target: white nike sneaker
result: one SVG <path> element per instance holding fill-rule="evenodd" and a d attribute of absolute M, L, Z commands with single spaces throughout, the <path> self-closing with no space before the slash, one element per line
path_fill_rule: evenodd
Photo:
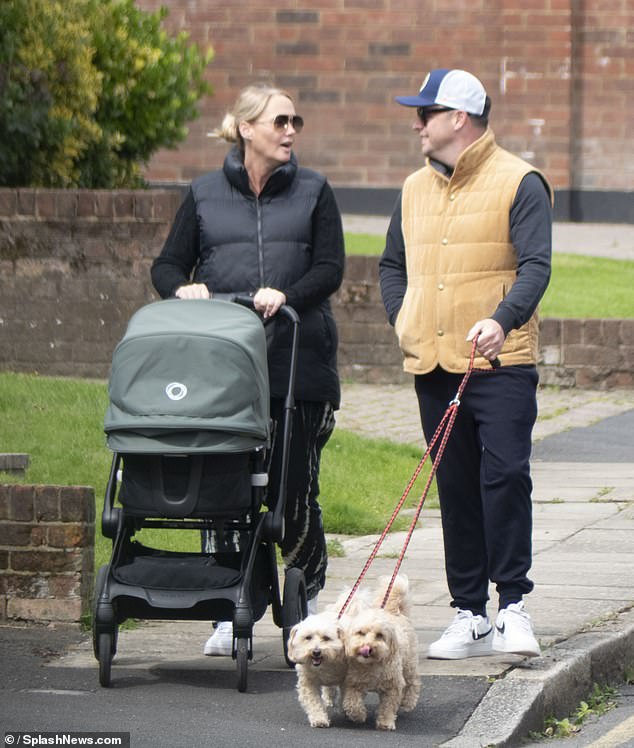
<path fill-rule="evenodd" d="M 233 644 L 233 625 L 231 621 L 222 621 L 218 622 L 213 633 L 204 645 L 203 653 L 207 656 L 231 656 Z"/>
<path fill-rule="evenodd" d="M 469 610 L 459 609 L 452 622 L 439 639 L 433 642 L 429 647 L 427 657 L 434 659 L 461 659 L 470 657 L 487 656 L 492 654 L 492 628 L 488 618 L 480 615 L 475 615 Z"/>
<path fill-rule="evenodd" d="M 540 656 L 541 652 L 539 645 L 534 635 L 530 615 L 525 611 L 523 601 L 509 605 L 498 613 L 495 624 L 492 648 L 496 651 L 516 654 L 531 657 Z"/>

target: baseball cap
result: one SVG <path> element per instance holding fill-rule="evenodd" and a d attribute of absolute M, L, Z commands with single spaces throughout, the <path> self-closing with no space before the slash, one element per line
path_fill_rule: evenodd
<path fill-rule="evenodd" d="M 418 107 L 430 106 L 435 104 L 481 116 L 484 111 L 486 98 L 486 92 L 481 81 L 469 72 L 458 69 L 435 69 L 427 75 L 417 95 L 413 96 L 399 96 L 394 99 L 403 106 Z"/>

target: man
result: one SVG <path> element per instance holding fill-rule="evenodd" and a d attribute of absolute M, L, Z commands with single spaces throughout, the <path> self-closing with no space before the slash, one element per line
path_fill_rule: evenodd
<path fill-rule="evenodd" d="M 444 539 L 446 576 L 456 615 L 442 637 L 430 645 L 428 657 L 450 659 L 487 655 L 497 650 L 535 657 L 541 653 L 522 599 L 534 586 L 530 580 L 532 520 L 530 468 L 531 433 L 536 417 L 538 326 L 536 309 L 550 279 L 552 191 L 544 176 L 534 167 L 497 146 L 487 120 L 491 102 L 480 80 L 464 70 L 432 70 L 417 95 L 397 97 L 396 102 L 416 109 L 417 119 L 413 127 L 420 138 L 427 165 L 408 177 L 394 209 L 380 265 L 381 292 L 390 323 L 394 325 L 404 357 L 404 370 L 414 375 L 424 434 L 429 442 L 467 370 L 473 341 L 477 338 L 475 367 L 463 395 L 458 414 L 437 473 Z M 492 627 L 486 611 L 489 582 L 495 582 L 500 606 Z"/>

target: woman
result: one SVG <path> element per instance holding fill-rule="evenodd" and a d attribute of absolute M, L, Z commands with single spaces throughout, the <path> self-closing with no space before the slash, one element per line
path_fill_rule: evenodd
<path fill-rule="evenodd" d="M 295 394 L 296 400 L 287 484 L 286 533 L 280 549 L 286 567 L 301 567 L 306 577 L 309 611 L 316 611 L 316 596 L 325 584 L 327 556 L 320 508 L 318 478 L 321 451 L 334 428 L 334 411 L 339 405 L 340 392 L 336 363 L 337 334 L 329 299 L 343 281 L 344 251 L 341 217 L 332 190 L 323 176 L 298 166 L 292 147 L 304 124 L 287 92 L 261 84 L 245 88 L 214 135 L 235 144 L 226 157 L 222 168 L 194 180 L 179 210 L 163 250 L 152 266 L 152 282 L 161 297 L 210 298 L 215 294 L 252 293 L 255 309 L 268 319 L 286 303 L 300 314 L 300 336 Z M 269 351 L 271 416 L 281 424 L 289 371 L 290 337 L 287 325 L 281 320 L 274 326 Z M 231 654 L 232 623 L 219 623 L 203 650 L 206 655 Z M 270 483 L 274 492 L 279 485 L 280 439 L 274 444 Z M 276 496 L 269 493 L 269 505 L 274 505 Z"/>

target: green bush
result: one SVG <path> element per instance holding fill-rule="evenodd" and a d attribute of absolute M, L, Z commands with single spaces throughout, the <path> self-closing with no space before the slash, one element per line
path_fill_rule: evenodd
<path fill-rule="evenodd" d="M 0 184 L 11 186 L 25 185 L 63 187 L 76 184 L 80 174 L 77 164 L 79 156 L 101 137 L 100 129 L 94 118 L 101 89 L 101 75 L 92 62 L 91 31 L 83 13 L 84 0 L 69 0 L 53 3 L 42 0 L 6 0 L 0 4 Z"/>
<path fill-rule="evenodd" d="M 132 0 L 2 0 L 0 7 L 0 184 L 10 186 L 88 187 L 93 188 L 132 187 L 141 185 L 141 168 L 157 149 L 173 147 L 187 136 L 186 122 L 198 116 L 197 101 L 212 90 L 204 79 L 204 71 L 212 56 L 211 49 L 204 53 L 183 32 L 172 38 L 160 26 L 167 13 L 164 8 L 152 14 L 139 9 Z"/>
<path fill-rule="evenodd" d="M 211 48 L 203 55 L 196 45 L 189 44 L 186 31 L 171 38 L 160 26 L 167 13 L 165 7 L 152 14 L 137 8 L 133 0 L 90 0 L 95 52 L 94 63 L 102 75 L 102 87 L 96 118 L 102 132 L 102 139 L 87 150 L 80 164 L 82 171 L 81 186 L 99 186 L 103 187 L 136 186 L 141 182 L 140 167 L 160 148 L 173 148 L 186 137 L 188 131 L 185 123 L 198 116 L 197 103 L 201 96 L 212 92 L 202 75 L 212 56 Z"/>

